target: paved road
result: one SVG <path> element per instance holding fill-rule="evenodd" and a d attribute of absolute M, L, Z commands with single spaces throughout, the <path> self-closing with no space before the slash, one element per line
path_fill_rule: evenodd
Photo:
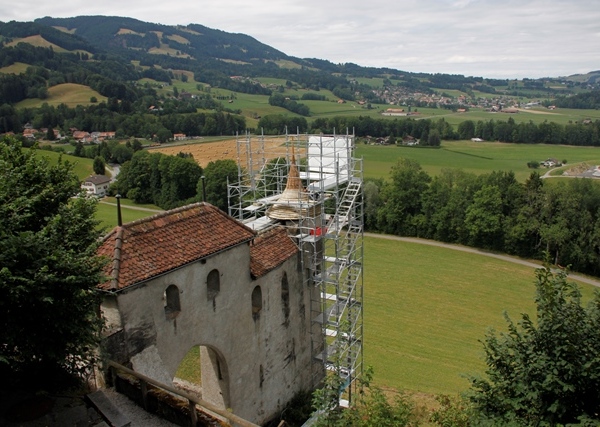
<path fill-rule="evenodd" d="M 372 233 L 364 233 L 365 236 L 369 237 L 400 241 L 435 246 L 465 252 L 496 258 L 501 260 L 518 264 L 533 268 L 541 268 L 543 263 L 539 262 L 527 261 L 516 257 L 494 253 L 475 248 L 468 247 L 450 244 L 424 239 Z M 570 279 L 589 284 L 600 288 L 600 280 L 595 279 L 576 274 L 568 274 Z"/>

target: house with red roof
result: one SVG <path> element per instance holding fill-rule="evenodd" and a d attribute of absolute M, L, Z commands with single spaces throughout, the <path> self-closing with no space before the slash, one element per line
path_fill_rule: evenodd
<path fill-rule="evenodd" d="M 283 227 L 272 227 L 259 234 L 208 203 L 196 203 L 115 227 L 102 241 L 97 253 L 108 261 L 105 273 L 107 280 L 97 286 L 103 297 L 101 312 L 106 320 L 104 345 L 109 358 L 155 380 L 172 386 L 178 367 L 190 349 L 200 345 L 202 398 L 220 408 L 227 408 L 236 415 L 260 425 L 277 417 L 295 395 L 302 391 L 310 391 L 316 386 L 311 368 L 311 299 L 318 300 L 318 289 L 303 285 L 300 253 L 296 244 Z"/>

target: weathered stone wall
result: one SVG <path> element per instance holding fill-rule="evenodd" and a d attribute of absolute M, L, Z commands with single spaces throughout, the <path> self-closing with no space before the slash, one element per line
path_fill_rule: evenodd
<path fill-rule="evenodd" d="M 310 319 L 309 306 L 312 289 L 304 288 L 297 255 L 262 277 L 254 281 L 250 276 L 250 252 L 247 243 L 171 272 L 132 289 L 119 292 L 116 305 L 121 314 L 123 331 L 113 338 L 112 346 L 119 349 L 120 359 L 128 358 L 135 370 L 157 380 L 170 384 L 180 363 L 191 347 L 198 345 L 205 346 L 202 352 L 203 398 L 231 410 L 237 415 L 259 424 L 277 416 L 294 394 L 311 388 Z M 213 280 L 210 293 L 207 284 L 209 273 L 215 269 L 219 271 L 218 292 L 215 296 L 215 285 Z M 173 293 L 168 297 L 167 287 L 177 285 L 180 311 L 174 310 Z"/>

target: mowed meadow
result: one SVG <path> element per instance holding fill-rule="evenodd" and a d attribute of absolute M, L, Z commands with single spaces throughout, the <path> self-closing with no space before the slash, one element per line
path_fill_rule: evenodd
<path fill-rule="evenodd" d="M 585 163 L 591 165 L 600 164 L 600 147 L 582 147 L 542 144 L 520 144 L 492 142 L 452 141 L 442 141 L 441 147 L 437 148 L 412 147 L 404 146 L 375 146 L 357 143 L 355 156 L 364 159 L 364 178 L 388 178 L 391 167 L 402 157 L 418 161 L 425 172 L 432 176 L 438 175 L 443 169 L 460 169 L 477 175 L 496 171 L 513 171 L 517 179 L 522 182 L 530 175 L 533 170 L 527 167 L 527 163 L 533 161 L 540 162 L 549 158 L 567 161 L 566 169 L 578 163 Z M 543 175 L 547 170 L 541 167 L 538 172 Z"/>
<path fill-rule="evenodd" d="M 381 386 L 414 392 L 453 394 L 466 390 L 470 385 L 465 375 L 483 374 L 485 370 L 483 346 L 480 342 L 489 328 L 506 332 L 505 311 L 515 321 L 520 320 L 520 313 L 528 312 L 535 319 L 535 269 L 488 256 L 417 243 L 399 241 L 378 237 L 365 237 L 364 244 L 364 346 L 365 363 L 374 367 L 375 383 Z M 586 299 L 590 299 L 595 287 L 582 283 L 582 291 Z"/>

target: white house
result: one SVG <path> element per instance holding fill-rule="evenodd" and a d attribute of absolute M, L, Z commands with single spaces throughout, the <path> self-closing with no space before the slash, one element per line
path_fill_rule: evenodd
<path fill-rule="evenodd" d="M 91 175 L 85 179 L 81 185 L 81 188 L 86 191 L 87 195 L 101 197 L 103 197 L 107 194 L 111 179 L 107 176 L 103 175 Z"/>

